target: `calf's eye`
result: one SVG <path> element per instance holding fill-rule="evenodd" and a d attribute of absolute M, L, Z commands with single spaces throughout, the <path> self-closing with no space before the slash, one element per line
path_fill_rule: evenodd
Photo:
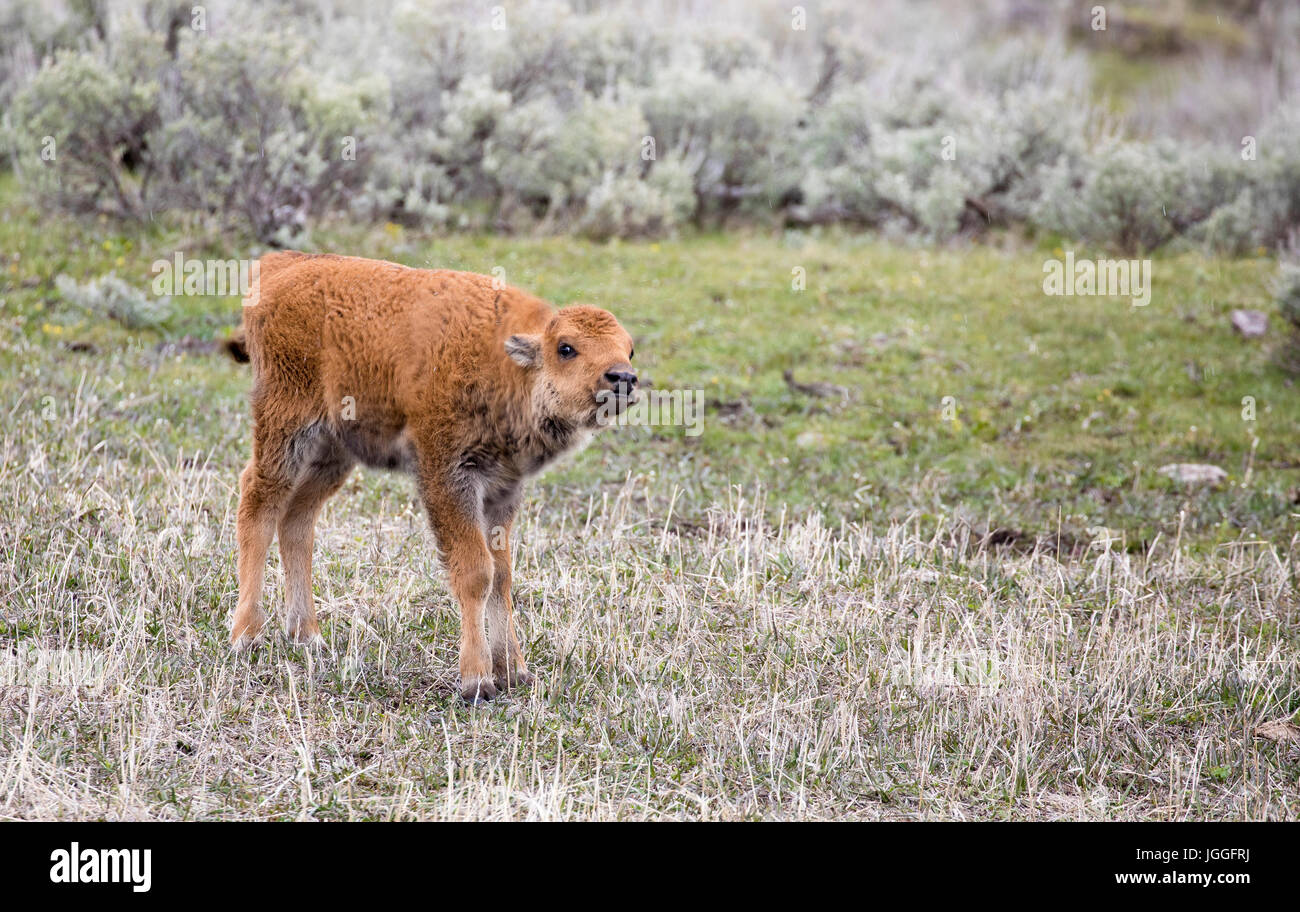
<path fill-rule="evenodd" d="M 570 359 L 576 356 L 577 352 L 573 347 L 566 343 L 561 343 L 558 347 L 557 352 L 560 358 L 565 359 Z"/>

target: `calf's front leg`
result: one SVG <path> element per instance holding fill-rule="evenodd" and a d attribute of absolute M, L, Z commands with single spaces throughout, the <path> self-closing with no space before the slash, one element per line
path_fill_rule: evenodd
<path fill-rule="evenodd" d="M 488 634 L 493 666 L 493 673 L 498 686 L 508 688 L 532 683 L 535 677 L 528 669 L 515 631 L 511 590 L 512 578 L 510 539 L 512 519 L 505 517 L 488 529 L 488 540 L 494 564 L 494 579 L 488 603 Z"/>
<path fill-rule="evenodd" d="M 492 661 L 486 634 L 486 607 L 493 581 L 493 561 L 478 520 L 478 505 L 466 503 L 466 496 L 451 485 L 425 477 L 422 481 L 422 494 L 444 564 L 447 570 L 452 592 L 459 605 L 461 617 L 460 658 L 461 695 L 467 702 L 476 703 L 493 699 L 498 692 L 493 679 Z"/>

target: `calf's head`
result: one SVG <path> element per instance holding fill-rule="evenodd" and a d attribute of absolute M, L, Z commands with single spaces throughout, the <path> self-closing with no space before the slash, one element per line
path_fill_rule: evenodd
<path fill-rule="evenodd" d="M 506 352 L 515 363 L 536 372 L 536 393 L 548 414 L 580 427 L 599 427 L 636 401 L 637 375 L 631 363 L 634 352 L 631 337 L 608 311 L 591 306 L 573 306 L 557 311 L 541 334 L 513 335 L 506 340 Z"/>

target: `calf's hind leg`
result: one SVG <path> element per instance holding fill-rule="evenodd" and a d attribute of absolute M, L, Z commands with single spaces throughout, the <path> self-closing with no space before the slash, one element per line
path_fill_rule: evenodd
<path fill-rule="evenodd" d="M 239 598 L 233 618 L 230 639 L 231 646 L 237 650 L 249 647 L 260 639 L 267 616 L 260 606 L 267 555 L 274 537 L 276 525 L 292 486 L 292 482 L 281 474 L 282 461 L 277 459 L 272 462 L 260 458 L 257 451 L 240 476 L 240 498 L 237 516 Z"/>
<path fill-rule="evenodd" d="M 322 439 L 315 457 L 303 471 L 297 485 L 288 499 L 278 524 L 279 545 L 285 577 L 286 634 L 298 645 L 315 645 L 322 641 L 314 607 L 311 571 L 315 524 L 320 510 L 327 499 L 341 487 L 351 470 L 353 462 L 341 445 L 332 440 Z"/>

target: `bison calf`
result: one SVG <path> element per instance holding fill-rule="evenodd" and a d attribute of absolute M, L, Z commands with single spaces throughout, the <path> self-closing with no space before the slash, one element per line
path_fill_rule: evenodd
<path fill-rule="evenodd" d="M 559 310 L 514 288 L 495 288 L 491 278 L 470 273 L 424 270 L 361 258 L 281 252 L 264 256 L 245 304 L 242 327 L 228 344 L 233 356 L 252 362 L 253 454 L 241 477 L 237 526 L 239 595 L 231 632 L 231 645 L 238 649 L 258 641 L 267 619 L 260 603 L 267 552 L 278 531 L 285 581 L 285 629 L 296 643 L 313 644 L 321 638 L 310 589 L 314 523 L 324 501 L 337 491 L 356 463 L 413 472 L 461 613 L 460 692 L 470 702 L 493 698 L 499 689 L 531 680 L 513 625 L 509 534 L 524 479 L 577 446 L 635 400 L 632 339 L 609 312 L 584 305 Z"/>

